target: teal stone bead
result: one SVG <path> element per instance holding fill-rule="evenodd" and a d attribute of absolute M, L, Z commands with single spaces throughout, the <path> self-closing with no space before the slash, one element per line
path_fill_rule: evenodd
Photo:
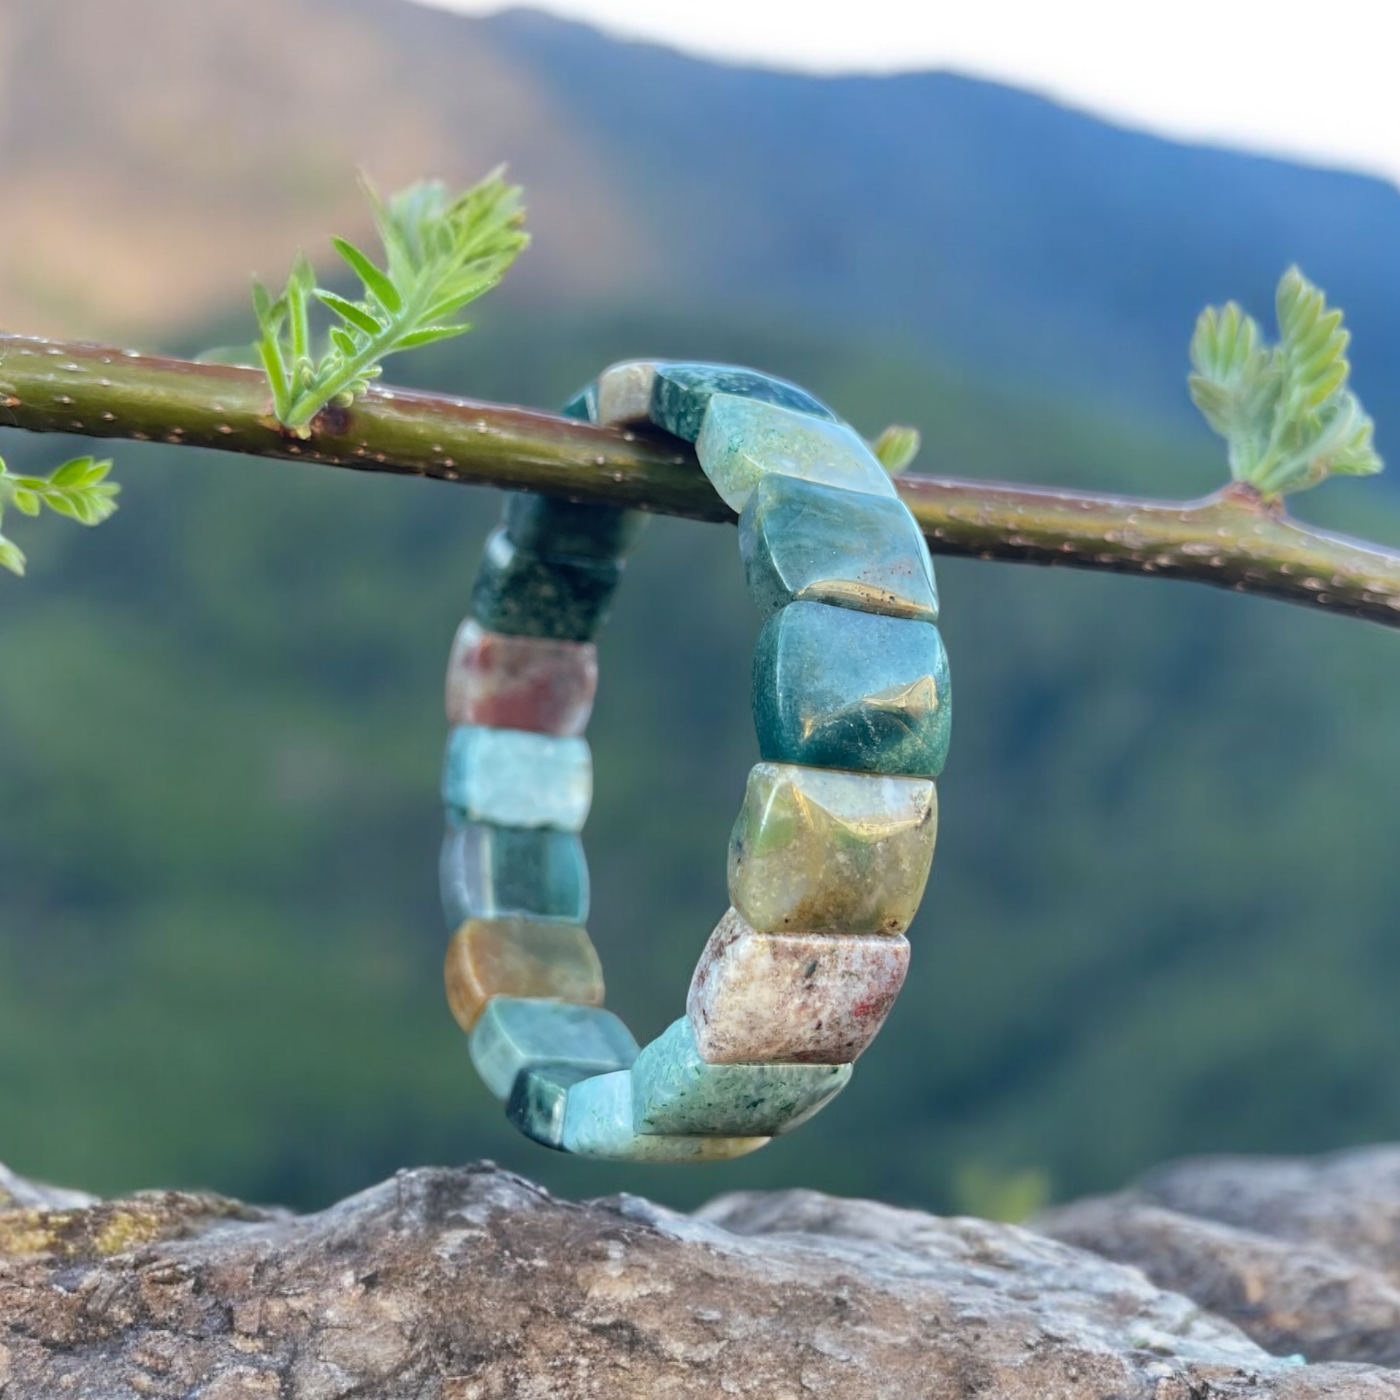
<path fill-rule="evenodd" d="M 567 832 L 580 832 L 586 820 L 592 796 L 591 750 L 584 739 L 477 725 L 457 725 L 450 730 L 442 783 L 442 797 L 456 821 L 522 828 L 545 827 Z"/>
<path fill-rule="evenodd" d="M 598 503 L 580 502 L 532 493 L 511 493 L 506 499 L 503 524 L 508 539 L 518 549 L 541 555 L 607 560 L 622 559 L 635 544 L 651 518 L 647 514 Z"/>
<path fill-rule="evenodd" d="M 784 380 L 738 366 L 684 363 L 657 363 L 652 387 L 650 417 L 656 426 L 688 441 L 695 442 L 711 399 L 717 395 L 734 395 L 836 422 L 836 415 L 816 398 L 801 388 Z"/>
<path fill-rule="evenodd" d="M 571 1086 L 592 1075 L 593 1071 L 575 1066 L 556 1064 L 546 1064 L 525 1069 L 517 1074 L 506 1105 L 506 1117 L 522 1134 L 547 1147 L 562 1150 L 567 1095 Z"/>
<path fill-rule="evenodd" d="M 604 623 L 624 567 L 622 561 L 536 554 L 513 544 L 504 529 L 498 528 L 490 537 L 472 592 L 471 613 L 482 628 L 499 633 L 574 641 L 592 641 Z"/>
<path fill-rule="evenodd" d="M 696 452 L 702 467 L 719 494 L 736 512 L 742 512 L 759 480 L 768 475 L 796 477 L 875 496 L 896 497 L 893 481 L 861 437 L 847 425 L 751 398 L 719 393 L 712 395 L 696 440 Z"/>
<path fill-rule="evenodd" d="M 597 385 L 591 382 L 569 399 L 561 410 L 561 415 L 582 421 L 597 422 Z"/>
<path fill-rule="evenodd" d="M 901 500 L 850 491 L 788 476 L 769 475 L 759 481 L 740 516 L 740 544 L 750 591 L 759 608 L 768 614 L 794 601 L 813 601 L 862 611 L 935 622 L 939 606 L 932 564 L 919 525 Z"/>
<path fill-rule="evenodd" d="M 633 1118 L 633 1086 L 630 1072 L 620 1071 L 583 1079 L 568 1089 L 561 1145 L 565 1151 L 578 1155 L 618 1160 L 669 1162 L 721 1160 L 743 1155 L 767 1144 L 767 1136 L 659 1135 L 638 1133 Z"/>
<path fill-rule="evenodd" d="M 689 1018 L 681 1018 L 641 1052 L 632 1067 L 633 1117 L 637 1131 L 643 1134 L 684 1134 L 735 1136 L 771 1136 L 789 1130 L 810 1118 L 844 1088 L 852 1073 L 852 1065 L 798 1064 L 710 1064 L 701 1057 Z"/>
<path fill-rule="evenodd" d="M 590 897 L 589 873 L 582 843 L 577 834 L 541 828 L 528 829 L 472 823 L 448 825 L 440 857 L 440 890 L 447 927 L 454 931 L 470 918 L 495 919 L 518 915 L 556 919 L 584 925 L 587 920 Z"/>
<path fill-rule="evenodd" d="M 598 1074 L 629 1068 L 638 1054 L 638 1045 L 620 1018 L 602 1008 L 557 1000 L 495 996 L 488 1002 L 469 1038 L 471 1058 L 481 1078 L 496 1098 L 507 1099 L 520 1072 L 545 1063 Z"/>
<path fill-rule="evenodd" d="M 897 776 L 937 777 L 946 759 L 950 737 L 951 697 L 947 657 L 937 628 L 930 623 L 858 612 L 800 600 L 771 615 L 760 634 L 754 658 L 752 698 L 761 757 L 769 761 Z"/>

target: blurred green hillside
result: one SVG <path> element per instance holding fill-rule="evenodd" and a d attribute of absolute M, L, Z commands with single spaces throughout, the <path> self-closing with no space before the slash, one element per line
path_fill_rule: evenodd
<path fill-rule="evenodd" d="M 101 530 L 26 529 L 31 576 L 0 590 L 0 1157 L 21 1171 L 103 1190 L 182 1183 L 301 1205 L 321 1203 L 405 1164 L 491 1156 L 572 1195 L 632 1189 L 682 1204 L 740 1185 L 804 1185 L 947 1208 L 996 1210 L 1034 1169 L 1061 1195 L 1110 1186 L 1167 1155 L 1200 1150 L 1310 1151 L 1400 1135 L 1400 1019 L 1393 1010 L 1400 973 L 1400 730 L 1393 722 L 1400 642 L 1393 633 L 1189 586 L 959 561 L 939 562 L 956 696 L 955 752 L 941 786 L 943 829 L 908 989 L 847 1093 L 807 1129 L 752 1158 L 718 1168 L 669 1170 L 572 1162 L 516 1138 L 475 1078 L 440 993 L 443 926 L 435 895 L 442 668 L 498 498 L 487 491 L 116 443 L 124 509 Z M 596 884 L 592 929 L 610 976 L 610 1000 L 645 1038 L 680 1013 L 693 960 L 724 905 L 724 846 L 754 751 L 746 696 L 756 626 L 730 528 L 659 520 L 637 554 L 602 646 L 603 686 L 593 731 L 599 793 L 586 836 Z M 798 325 L 553 312 L 509 300 L 487 304 L 476 335 L 395 367 L 392 377 L 479 396 L 555 404 L 611 359 L 650 352 L 751 362 L 807 383 L 868 433 L 897 418 L 924 429 L 921 469 L 1182 496 L 1211 489 L 1225 471 L 1214 446 L 971 381 L 896 345 L 830 341 Z M 1302 506 L 1374 538 L 1400 540 L 1391 493 L 1376 484 L 1334 483 Z M 71 444 L 9 434 L 0 447 L 13 463 L 53 464 Z"/>

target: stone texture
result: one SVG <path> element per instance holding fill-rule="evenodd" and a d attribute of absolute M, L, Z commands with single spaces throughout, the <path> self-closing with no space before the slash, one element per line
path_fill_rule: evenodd
<path fill-rule="evenodd" d="M 505 635 L 487 631 L 470 617 L 461 624 L 452 647 L 446 680 L 446 712 L 449 725 L 482 725 L 559 736 L 580 736 L 588 724 L 596 692 L 598 673 L 596 647 L 591 643 Z"/>
<path fill-rule="evenodd" d="M 775 1062 L 841 1064 L 854 1062 L 877 1034 L 903 985 L 911 948 L 905 937 L 757 933 L 731 908 L 713 931 L 692 977 L 686 1011 L 701 1058 L 712 1064 Z"/>
<path fill-rule="evenodd" d="M 598 421 L 605 424 L 642 423 L 649 421 L 653 391 L 657 375 L 657 364 L 650 361 L 619 362 L 605 370 L 598 380 Z"/>
<path fill-rule="evenodd" d="M 601 503 L 573 501 L 561 497 L 525 492 L 508 493 L 503 514 L 503 527 L 510 542 L 519 549 L 545 556 L 610 561 L 622 558 L 632 549 L 652 517 L 644 513 Z"/>
<path fill-rule="evenodd" d="M 347 1400 L 705 1400 L 729 1395 L 759 1400 L 1213 1400 L 1400 1400 L 1400 1374 L 1367 1365 L 1285 1365 L 1184 1297 L 1152 1286 L 1141 1273 L 1017 1228 L 799 1192 L 725 1196 L 694 1216 L 678 1215 L 634 1196 L 580 1204 L 556 1200 L 531 1183 L 487 1165 L 407 1171 L 315 1216 L 281 1217 L 177 1192 L 47 1209 L 47 1192 L 1 1176 L 12 1199 L 0 1201 L 0 1386 L 5 1400 Z"/>
<path fill-rule="evenodd" d="M 1126 1192 L 1050 1210 L 1035 1227 L 1065 1241 L 1142 1269 L 1157 1285 L 1184 1293 L 1208 1310 L 1229 1319 L 1270 1351 L 1318 1360 L 1368 1361 L 1400 1368 L 1400 1146 L 1353 1150 L 1315 1159 L 1221 1157 L 1186 1161 L 1153 1171 Z"/>
<path fill-rule="evenodd" d="M 770 1141 L 765 1136 L 659 1135 L 637 1131 L 634 1114 L 635 1097 L 631 1072 L 621 1071 L 584 1079 L 569 1088 L 562 1134 L 562 1149 L 576 1155 L 616 1160 L 651 1162 L 692 1162 L 725 1160 L 748 1154 Z"/>
<path fill-rule="evenodd" d="M 444 964 L 444 978 L 449 1008 L 464 1031 L 471 1032 L 492 996 L 550 998 L 596 1006 L 602 1005 L 605 991 L 602 966 L 584 927 L 561 921 L 512 918 L 495 920 L 473 919 L 464 923 L 449 942 Z"/>
<path fill-rule="evenodd" d="M 730 901 L 758 931 L 902 935 L 916 914 L 927 882 L 936 839 L 937 807 L 934 783 L 930 779 L 890 777 L 764 762 L 751 769 L 742 807 L 731 836 L 727 863 Z"/>
<path fill-rule="evenodd" d="M 590 422 L 597 422 L 597 384 L 588 384 L 567 401 L 561 410 L 562 416 Z"/>
<path fill-rule="evenodd" d="M 796 602 L 771 616 L 761 632 L 754 659 L 752 692 L 755 723 L 762 758 L 772 761 L 894 775 L 937 777 L 946 761 L 951 728 L 951 697 L 947 660 L 937 628 L 928 623 L 866 614 L 816 603 Z"/>
<path fill-rule="evenodd" d="M 938 602 L 932 564 L 922 535 L 909 509 L 899 500 L 865 494 L 787 476 L 763 476 L 749 498 L 740 520 L 740 545 L 750 591 L 759 608 L 767 614 L 794 601 L 803 600 L 936 623 Z"/>
<path fill-rule="evenodd" d="M 475 823 L 448 826 L 440 856 L 440 893 L 447 925 L 453 931 L 468 919 L 528 915 L 586 924 L 589 908 L 589 874 L 580 837 L 575 834 L 542 828 L 526 829 Z"/>
<path fill-rule="evenodd" d="M 562 1151 L 568 1091 L 573 1085 L 595 1074 L 591 1069 L 563 1064 L 546 1064 L 526 1068 L 517 1074 L 506 1104 L 506 1116 L 519 1132 L 544 1146 Z"/>
<path fill-rule="evenodd" d="M 442 783 L 442 796 L 457 823 L 482 823 L 525 828 L 543 827 L 575 833 L 584 827 L 592 798 L 592 771 L 590 750 L 584 739 L 481 726 L 455 726 L 449 734 Z"/>
<path fill-rule="evenodd" d="M 716 1135 L 741 1137 L 770 1136 L 791 1130 L 811 1118 L 844 1088 L 851 1076 L 851 1065 L 796 1063 L 711 1064 L 701 1057 L 689 1019 L 682 1017 L 643 1050 L 632 1067 L 633 1118 L 639 1133 Z"/>
<path fill-rule="evenodd" d="M 622 561 L 543 555 L 517 547 L 500 527 L 489 538 L 471 595 L 471 615 L 486 629 L 505 634 L 590 642 L 604 624 L 624 567 Z"/>
<path fill-rule="evenodd" d="M 637 1042 L 620 1019 L 603 1008 L 553 1000 L 497 996 L 487 1003 L 470 1036 L 471 1057 L 480 1077 L 496 1098 L 507 1099 L 519 1072 L 536 1065 L 558 1064 L 601 1073 L 630 1067 L 638 1053 Z"/>
<path fill-rule="evenodd" d="M 897 493 L 889 476 L 862 439 L 847 425 L 748 397 L 719 393 L 711 396 L 696 442 L 696 455 L 717 492 L 733 510 L 741 513 L 761 477 L 772 474 L 800 478 L 863 493 L 894 498 Z"/>
<path fill-rule="evenodd" d="M 692 442 L 698 437 L 704 416 L 712 397 L 718 394 L 743 397 L 832 421 L 837 417 L 816 398 L 795 384 L 742 367 L 716 364 L 677 363 L 658 363 L 650 407 L 652 422 L 665 430 Z"/>

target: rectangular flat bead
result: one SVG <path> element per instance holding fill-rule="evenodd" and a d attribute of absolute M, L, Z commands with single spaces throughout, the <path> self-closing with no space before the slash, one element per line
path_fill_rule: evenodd
<path fill-rule="evenodd" d="M 635 544 L 651 517 L 645 513 L 600 503 L 571 501 L 560 497 L 524 492 L 509 493 L 504 508 L 503 527 L 512 545 L 540 555 L 609 561 L 623 558 Z"/>
<path fill-rule="evenodd" d="M 440 889 L 447 926 L 454 930 L 468 919 L 524 915 L 586 923 L 589 904 L 589 875 L 581 840 L 576 834 L 544 829 L 526 829 L 478 824 L 449 825 L 440 857 Z"/>
<path fill-rule="evenodd" d="M 796 600 L 807 600 L 863 611 L 936 622 L 939 608 L 931 561 L 919 527 L 902 500 L 850 491 L 794 477 L 770 475 L 759 480 L 740 517 L 740 545 L 751 595 L 765 614 Z"/>
<path fill-rule="evenodd" d="M 701 1057 L 689 1019 L 682 1017 L 643 1050 L 632 1067 L 633 1118 L 638 1131 L 647 1134 L 770 1136 L 789 1130 L 814 1115 L 842 1089 L 850 1078 L 851 1066 L 801 1063 L 711 1064 Z"/>
<path fill-rule="evenodd" d="M 854 1062 L 876 1036 L 903 985 L 911 948 L 905 937 L 756 932 L 731 908 L 710 937 L 693 976 L 687 1001 L 687 1014 L 701 1058 L 711 1064 L 778 1063 L 844 1064 Z"/>
<path fill-rule="evenodd" d="M 458 820 L 526 828 L 542 827 L 575 832 L 583 828 L 592 798 L 591 754 L 585 739 L 462 724 L 449 731 L 441 795 Z"/>
<path fill-rule="evenodd" d="M 568 1090 L 573 1085 L 593 1075 L 593 1071 L 573 1066 L 550 1064 L 527 1068 L 517 1074 L 506 1103 L 506 1116 L 521 1133 L 539 1143 L 557 1150 L 563 1150 L 564 1124 Z"/>
<path fill-rule="evenodd" d="M 501 919 L 471 919 L 462 924 L 449 943 L 443 968 L 448 1004 L 459 1025 L 470 1034 L 491 997 L 548 998 L 596 1006 L 603 1004 L 605 988 L 601 963 L 584 927 L 563 921 L 516 918 Z"/>
<path fill-rule="evenodd" d="M 835 421 L 835 415 L 814 396 L 787 381 L 738 366 L 688 363 L 656 363 L 649 414 L 652 422 L 666 431 L 692 442 L 696 441 L 710 400 L 717 394 L 737 396 L 777 406 L 829 421 Z"/>
<path fill-rule="evenodd" d="M 596 647 L 591 643 L 505 635 L 487 631 L 469 617 L 460 626 L 451 651 L 446 681 L 446 711 L 449 724 L 480 725 L 568 737 L 582 734 L 589 720 L 596 691 L 598 673 Z"/>
<path fill-rule="evenodd" d="M 796 477 L 875 496 L 896 497 L 891 478 L 861 438 L 846 425 L 750 398 L 718 393 L 711 397 L 695 445 L 700 464 L 721 497 L 736 511 L 742 512 L 758 481 L 767 474 Z"/>
<path fill-rule="evenodd" d="M 947 660 L 937 628 L 929 623 L 862 613 L 818 603 L 794 602 L 769 618 L 759 637 L 753 667 L 753 710 L 761 755 L 765 760 L 893 775 L 936 777 L 943 767 L 949 744 L 951 701 Z"/>
<path fill-rule="evenodd" d="M 730 900 L 753 928 L 765 932 L 898 935 L 909 926 L 922 899 L 934 851 L 937 823 L 936 792 L 931 779 L 880 776 L 765 762 L 751 769 L 745 797 L 729 846 L 728 877 Z"/>
<path fill-rule="evenodd" d="M 678 1162 L 729 1159 L 749 1153 L 768 1143 L 767 1136 L 653 1135 L 637 1132 L 633 1119 L 633 1096 L 631 1074 L 625 1071 L 584 1079 L 568 1089 L 561 1143 L 564 1150 L 582 1156 L 619 1160 Z"/>
<path fill-rule="evenodd" d="M 600 1073 L 629 1068 L 638 1054 L 636 1042 L 619 1018 L 602 1008 L 552 1000 L 498 996 L 489 1001 L 470 1035 L 470 1054 L 480 1077 L 495 1096 L 504 1100 L 510 1093 L 517 1075 L 524 1069 L 543 1064 L 555 1064 Z"/>
<path fill-rule="evenodd" d="M 499 527 L 489 538 L 472 593 L 471 614 L 485 629 L 505 634 L 577 641 L 590 641 L 604 624 L 624 566 L 621 561 L 543 555 L 518 548 Z"/>
<path fill-rule="evenodd" d="M 600 375 L 598 382 L 598 422 L 606 424 L 642 423 L 649 421 L 654 386 L 657 374 L 657 364 L 650 361 L 630 361 L 612 365 Z"/>

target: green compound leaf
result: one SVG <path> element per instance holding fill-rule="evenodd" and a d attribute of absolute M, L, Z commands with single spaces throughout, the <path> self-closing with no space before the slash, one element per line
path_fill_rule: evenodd
<path fill-rule="evenodd" d="M 1383 464 L 1373 446 L 1374 424 L 1347 385 L 1350 367 L 1345 354 L 1349 341 L 1340 310 L 1328 308 L 1323 294 L 1294 267 L 1285 272 L 1276 292 L 1276 311 L 1281 341 L 1268 347 L 1256 322 L 1232 302 L 1221 308 L 1207 308 L 1198 319 L 1190 350 L 1193 371 L 1188 380 L 1191 398 L 1213 429 L 1226 440 L 1232 479 L 1252 485 L 1270 500 L 1317 484 L 1332 474 L 1364 475 L 1381 471 Z"/>
<path fill-rule="evenodd" d="M 121 488 L 107 479 L 113 463 L 84 455 L 63 464 L 47 477 L 12 474 L 0 460 L 0 520 L 9 503 L 28 516 L 37 516 L 43 507 L 85 525 L 95 525 L 110 517 L 117 510 L 116 496 Z M 0 535 L 0 566 L 18 575 L 24 575 L 26 562 L 24 553 L 11 541 Z"/>
<path fill-rule="evenodd" d="M 309 438 L 313 418 L 330 403 L 347 408 L 378 374 L 386 356 L 465 333 L 470 327 L 456 319 L 464 308 L 496 285 L 528 242 L 518 188 L 506 184 L 499 169 L 472 188 L 454 197 L 438 182 L 419 183 L 385 200 L 365 185 L 385 254 L 383 267 L 347 239 L 331 240 L 338 254 L 364 285 L 366 297 L 357 301 L 316 285 L 310 263 L 299 256 L 283 293 L 276 300 L 259 282 L 253 285 L 253 303 L 260 333 L 256 348 L 269 382 L 274 414 L 287 430 Z M 310 308 L 317 301 L 337 319 L 319 357 L 313 349 Z"/>

